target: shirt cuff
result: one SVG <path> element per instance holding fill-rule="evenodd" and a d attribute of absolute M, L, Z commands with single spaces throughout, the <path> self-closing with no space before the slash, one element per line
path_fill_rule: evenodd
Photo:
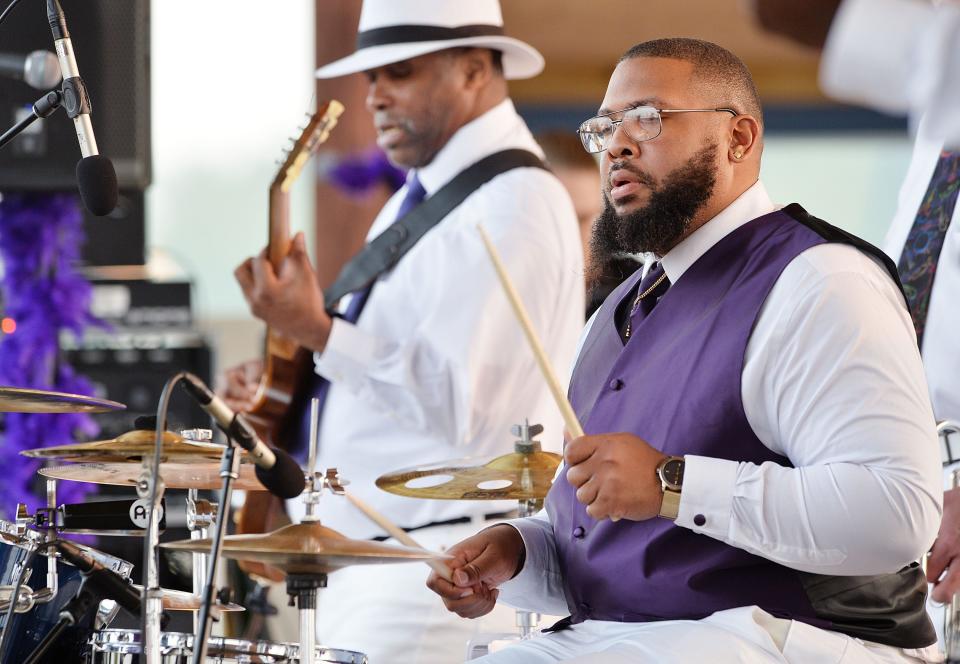
<path fill-rule="evenodd" d="M 556 559 L 553 550 L 553 544 L 548 533 L 552 533 L 552 527 L 549 522 L 534 523 L 530 518 L 509 520 L 504 523 L 518 530 L 525 547 L 525 559 L 523 567 L 516 576 L 499 586 L 499 601 L 518 608 L 532 610 L 551 615 L 561 615 L 568 612 L 563 590 L 563 578 L 555 563 Z"/>
<path fill-rule="evenodd" d="M 348 381 L 361 378 L 373 363 L 377 344 L 375 337 L 361 330 L 357 326 L 334 316 L 327 344 L 322 352 L 315 352 L 313 357 L 315 372 L 332 382 Z"/>
<path fill-rule="evenodd" d="M 901 0 L 846 0 L 839 9 L 830 31 L 823 53 L 820 70 L 820 85 L 828 95 L 845 101 L 866 104 L 891 113 L 904 113 L 910 110 L 922 78 L 916 71 L 922 45 L 919 36 L 929 25 L 934 16 L 933 6 L 920 2 L 905 2 Z"/>
<path fill-rule="evenodd" d="M 678 516 L 675 523 L 701 534 L 707 535 L 722 541 L 727 541 L 732 517 L 732 508 L 739 462 L 693 455 L 686 455 L 680 503 Z"/>

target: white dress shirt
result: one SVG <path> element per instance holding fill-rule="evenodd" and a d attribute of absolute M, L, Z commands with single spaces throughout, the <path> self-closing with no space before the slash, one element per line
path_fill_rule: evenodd
<path fill-rule="evenodd" d="M 849 245 L 826 243 L 806 250 L 787 265 L 765 301 L 747 345 L 740 387 L 747 421 L 762 444 L 791 461 L 793 468 L 688 455 L 677 524 L 795 569 L 824 574 L 855 575 L 893 572 L 920 557 L 936 536 L 941 510 L 940 468 L 934 422 L 912 324 L 899 290 L 879 263 Z M 539 611 L 566 612 L 552 530 L 544 511 L 533 520 L 513 521 L 526 543 L 527 557 L 522 573 L 501 588 L 502 600 L 522 605 L 535 596 Z M 744 223 L 776 209 L 759 181 L 719 214 L 662 257 L 662 264 L 672 283 L 717 242 Z M 707 517 L 703 526 L 694 525 L 695 514 Z"/>
<path fill-rule="evenodd" d="M 835 98 L 893 113 L 909 114 L 914 125 L 924 116 L 929 134 L 943 138 L 949 146 L 960 147 L 960 4 L 955 0 L 936 2 L 916 0 L 845 0 L 839 9 L 830 30 L 821 61 L 820 83 L 825 92 Z"/>
<path fill-rule="evenodd" d="M 319 468 L 337 467 L 353 492 L 403 528 L 449 519 L 515 509 L 516 502 L 418 500 L 386 493 L 375 486 L 375 479 L 386 472 L 463 457 L 505 454 L 513 451 L 512 425 L 528 420 L 546 425 L 542 440 L 546 449 L 561 447 L 562 422 L 494 271 L 476 227 L 481 223 L 498 249 L 552 362 L 561 375 L 568 374 L 583 318 L 583 260 L 576 217 L 568 195 L 554 175 L 539 168 L 519 168 L 500 175 L 478 189 L 431 230 L 404 257 L 393 270 L 379 278 L 356 325 L 335 318 L 327 347 L 315 357 L 316 372 L 332 381 L 321 424 Z M 522 148 L 543 155 L 509 99 L 460 129 L 427 166 L 416 171 L 428 197 L 478 159 L 507 148 Z M 321 506 L 322 523 L 351 537 L 364 538 L 382 533 L 345 500 L 329 498 Z M 393 222 L 406 191 L 404 186 L 383 208 L 367 236 L 373 238 Z M 298 501 L 289 502 L 291 513 L 303 514 Z"/>

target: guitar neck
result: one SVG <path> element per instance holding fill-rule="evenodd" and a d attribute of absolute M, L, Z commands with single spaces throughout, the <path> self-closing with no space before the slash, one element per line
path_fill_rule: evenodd
<path fill-rule="evenodd" d="M 269 214 L 268 245 L 267 249 L 268 259 L 275 270 L 279 270 L 280 265 L 289 252 L 291 241 L 290 222 L 289 218 L 290 208 L 290 200 L 289 193 L 282 190 L 281 186 L 272 186 L 270 190 L 269 203 Z"/>

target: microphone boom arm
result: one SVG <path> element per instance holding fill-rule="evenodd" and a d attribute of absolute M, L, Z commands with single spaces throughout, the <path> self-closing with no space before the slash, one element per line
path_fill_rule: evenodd
<path fill-rule="evenodd" d="M 45 119 L 55 112 L 63 103 L 63 95 L 60 90 L 52 90 L 46 93 L 33 104 L 31 115 L 27 116 L 0 136 L 0 149 L 1 149 L 30 126 L 35 121 L 39 119 Z"/>

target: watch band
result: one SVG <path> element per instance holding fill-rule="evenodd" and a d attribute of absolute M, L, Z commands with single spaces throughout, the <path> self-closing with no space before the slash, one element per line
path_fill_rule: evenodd
<path fill-rule="evenodd" d="M 667 489 L 663 491 L 663 497 L 659 512 L 659 517 L 675 520 L 678 518 L 681 496 L 681 492 Z"/>

